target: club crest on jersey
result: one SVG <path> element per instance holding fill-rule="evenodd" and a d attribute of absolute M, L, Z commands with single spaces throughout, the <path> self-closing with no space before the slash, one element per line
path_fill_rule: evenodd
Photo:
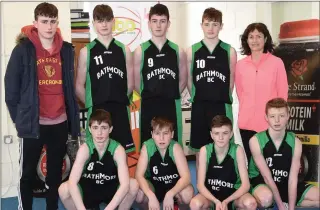
<path fill-rule="evenodd" d="M 50 77 L 54 76 L 56 71 L 55 70 L 51 65 L 45 65 L 44 67 L 44 71 L 47 76 Z"/>

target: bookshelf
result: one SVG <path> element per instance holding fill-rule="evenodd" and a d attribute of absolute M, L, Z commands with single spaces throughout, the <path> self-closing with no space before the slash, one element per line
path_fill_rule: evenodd
<path fill-rule="evenodd" d="M 84 12 L 83 9 L 72 9 L 70 10 L 71 22 L 71 41 L 74 47 L 75 52 L 74 65 L 75 69 L 74 78 L 76 78 L 77 74 L 78 60 L 80 52 L 80 50 L 84 47 L 89 43 L 90 43 L 90 33 L 89 20 L 90 22 L 89 14 L 88 12 Z M 80 108 L 84 108 L 84 104 L 82 104 L 79 99 L 78 101 L 78 105 L 79 103 Z"/>

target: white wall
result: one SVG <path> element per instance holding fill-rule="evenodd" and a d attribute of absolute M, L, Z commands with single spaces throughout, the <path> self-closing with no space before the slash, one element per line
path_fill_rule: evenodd
<path fill-rule="evenodd" d="M 19 144 L 14 125 L 11 120 L 5 104 L 4 89 L 3 80 L 4 82 L 5 67 L 10 57 L 11 52 L 15 45 L 15 37 L 19 34 L 21 27 L 31 24 L 34 19 L 33 13 L 34 9 L 40 1 L 36 2 L 1 2 L 1 22 L 2 32 L 1 37 L 2 41 L 1 52 L 1 82 L 1 105 L 0 103 L 1 111 L 1 143 L 0 141 L 1 149 L 1 197 L 11 197 L 17 195 L 17 187 L 19 171 L 18 159 L 19 157 Z M 70 9 L 69 2 L 53 2 L 58 7 L 59 11 L 60 23 L 59 27 L 61 28 L 63 38 L 67 41 L 71 41 L 70 18 Z M 13 144 L 7 145 L 3 143 L 3 135 L 14 135 Z"/>

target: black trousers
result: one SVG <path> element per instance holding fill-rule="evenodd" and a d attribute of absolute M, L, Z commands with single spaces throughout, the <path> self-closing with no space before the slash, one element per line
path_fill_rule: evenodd
<path fill-rule="evenodd" d="M 24 138 L 20 145 L 20 169 L 21 171 L 19 199 L 19 209 L 28 210 L 32 210 L 33 196 L 33 188 L 35 179 L 37 175 L 36 169 L 40 156 L 43 145 L 46 145 L 47 159 L 47 168 L 46 185 L 48 189 L 46 197 L 47 210 L 58 210 L 58 189 L 62 181 L 62 169 L 63 159 L 66 153 L 66 144 L 68 137 L 68 128 L 67 121 L 54 125 L 40 125 L 40 139 Z"/>
<path fill-rule="evenodd" d="M 249 141 L 257 132 L 250 130 L 248 130 L 240 129 L 240 133 L 242 140 L 242 141 L 246 155 L 247 156 L 248 164 L 249 164 L 251 157 L 252 156 L 251 153 L 249 145 Z"/>

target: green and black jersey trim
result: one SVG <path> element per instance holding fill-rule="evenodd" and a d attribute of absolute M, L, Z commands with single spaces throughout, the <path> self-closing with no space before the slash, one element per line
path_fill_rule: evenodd
<path fill-rule="evenodd" d="M 256 134 L 255 135 L 258 141 L 258 142 L 260 149 L 261 154 L 263 154 L 263 152 L 264 148 L 269 141 L 270 141 L 274 144 L 272 140 L 268 138 L 267 133 L 267 131 L 263 131 Z M 249 162 L 249 169 L 248 167 L 249 177 L 250 179 L 254 178 L 260 175 L 260 172 L 253 159 L 252 156 Z M 292 132 L 286 132 L 286 136 L 284 140 L 282 141 L 280 146 L 278 147 L 280 148 L 284 141 L 292 148 L 292 155 L 294 154 L 295 142 L 296 135 Z"/>
<path fill-rule="evenodd" d="M 156 145 L 154 141 L 154 139 L 150 138 L 150 139 L 144 142 L 143 145 L 147 146 L 146 147 L 148 160 L 148 164 L 147 169 L 145 173 L 145 177 L 150 177 L 150 169 L 149 165 L 151 157 L 158 151 L 161 156 L 159 149 Z M 177 142 L 173 140 L 170 140 L 170 144 L 169 144 L 167 149 L 169 149 L 169 156 L 175 164 L 176 164 L 173 151 L 174 146 Z M 165 157 L 161 155 L 163 162 Z"/>
<path fill-rule="evenodd" d="M 92 97 L 91 82 L 89 68 L 90 70 L 90 63 L 91 53 L 91 49 L 96 45 L 96 41 L 94 39 L 93 41 L 86 45 L 87 52 L 86 65 L 86 78 L 85 97 L 85 107 L 88 108 L 87 116 L 86 137 L 86 141 L 88 142 L 92 142 L 93 144 L 93 140 L 91 134 L 89 130 L 89 120 L 92 113 L 92 105 L 93 107 Z"/>
<path fill-rule="evenodd" d="M 90 67 L 90 57 L 91 57 L 90 53 L 92 48 L 97 44 L 98 40 L 93 40 L 93 41 L 86 45 L 87 51 L 86 70 L 86 82 L 85 101 L 85 107 L 88 108 L 87 117 L 86 136 L 87 141 L 93 143 L 92 135 L 91 134 L 89 130 L 89 123 L 90 117 L 92 113 L 93 102 L 92 101 L 92 97 L 91 82 L 89 69 Z M 122 49 L 125 58 L 126 60 L 126 49 L 125 45 L 117 40 L 114 40 L 114 43 Z M 131 108 L 127 107 L 127 110 L 129 122 L 131 122 L 131 118 L 130 109 Z M 133 147 L 131 148 L 126 150 L 126 153 L 129 153 L 135 151 L 135 147 Z M 130 102 L 130 97 L 128 94 L 128 96 Z"/>
<path fill-rule="evenodd" d="M 224 161 L 227 156 L 231 156 L 234 162 L 235 171 L 237 175 L 238 179 L 234 186 L 235 189 L 239 189 L 241 185 L 241 181 L 238 167 L 237 158 L 237 151 L 239 147 L 240 146 L 234 143 L 230 142 L 228 152 L 221 162 L 217 164 L 221 164 Z M 210 143 L 210 144 L 205 145 L 206 151 L 206 171 L 207 173 L 209 163 L 212 155 L 213 150 L 215 150 L 214 145 L 214 143 Z M 217 162 L 218 160 L 216 156 Z M 216 155 L 216 152 L 215 153 Z"/>
<path fill-rule="evenodd" d="M 182 113 L 181 102 L 181 98 L 175 100 L 176 114 L 177 120 L 178 140 L 177 142 L 182 146 L 183 146 L 182 135 L 183 131 L 181 130 L 183 129 L 182 122 Z M 144 60 L 145 52 L 151 45 L 150 40 L 145 42 L 140 45 L 141 49 L 141 56 L 140 75 L 140 96 L 144 88 L 143 77 L 142 70 L 144 66 Z M 171 48 L 175 50 L 177 55 L 177 65 L 179 68 L 179 63 L 180 59 L 179 54 L 179 49 L 178 45 L 168 40 L 168 44 Z M 141 144 L 140 143 L 139 151 L 140 151 L 143 145 Z M 142 107 L 142 100 L 140 100 L 140 107 Z M 140 110 L 139 114 L 140 120 L 141 118 L 141 112 Z M 141 134 L 141 130 L 140 128 L 140 139 L 142 135 Z M 141 128 L 141 121 L 139 123 Z"/>
<path fill-rule="evenodd" d="M 211 52 L 210 52 L 206 45 L 203 44 L 203 41 L 199 41 L 201 42 L 196 43 L 193 45 L 192 46 L 192 60 L 191 64 L 190 73 L 191 77 L 193 75 L 194 63 L 194 58 L 195 54 L 201 47 L 205 46 L 211 54 L 214 50 Z M 229 65 L 230 67 L 230 58 L 231 54 L 230 53 L 231 45 L 224 42 L 220 40 L 220 42 L 219 46 L 225 50 L 226 50 L 228 54 L 228 59 Z M 191 102 L 194 102 L 195 92 L 195 87 L 193 81 L 192 83 L 191 98 Z M 229 91 L 229 97 L 232 105 L 233 100 L 231 91 Z"/>
<path fill-rule="evenodd" d="M 102 156 L 100 157 L 99 155 L 99 160 L 101 160 L 103 158 L 107 151 L 108 152 L 109 152 L 113 157 L 116 150 L 120 144 L 120 143 L 110 138 L 109 137 L 109 141 Z M 95 150 L 95 146 L 93 142 L 86 142 L 87 145 L 89 149 L 89 155 L 90 157 L 93 153 L 94 148 Z M 114 161 L 116 165 L 118 164 Z"/>
<path fill-rule="evenodd" d="M 178 138 L 177 142 L 183 147 L 182 135 L 183 131 L 182 118 L 181 98 L 175 100 L 176 113 L 177 121 Z M 173 49 L 176 51 L 177 59 L 177 65 L 179 69 L 178 69 L 180 72 L 180 60 L 179 47 L 178 45 L 174 43 L 169 40 L 168 41 L 168 45 Z"/>
<path fill-rule="evenodd" d="M 193 76 L 194 64 L 194 57 L 196 52 L 203 46 L 201 42 L 199 42 L 193 45 L 192 46 L 192 56 L 190 72 L 191 77 Z M 191 96 L 191 102 L 194 102 L 195 92 L 196 91 L 195 86 L 193 82 L 193 78 L 192 81 Z"/>

